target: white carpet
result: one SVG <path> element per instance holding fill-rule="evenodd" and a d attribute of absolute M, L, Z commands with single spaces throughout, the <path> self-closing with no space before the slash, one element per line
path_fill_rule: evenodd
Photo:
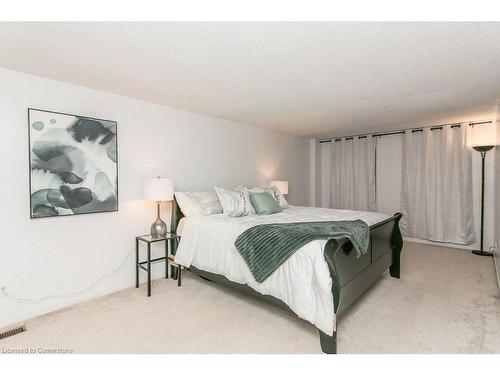
<path fill-rule="evenodd" d="M 317 329 L 282 309 L 235 291 L 203 280 L 188 272 L 184 272 L 183 287 L 178 288 L 173 280 L 158 279 L 153 284 L 152 298 L 145 297 L 145 284 L 138 289 L 131 288 L 27 321 L 27 332 L 0 341 L 0 348 L 70 348 L 76 353 L 321 353 Z M 406 242 L 402 255 L 402 278 L 398 280 L 385 275 L 339 320 L 338 353 L 500 353 L 500 306 L 492 258 L 473 256 L 471 252 Z"/>

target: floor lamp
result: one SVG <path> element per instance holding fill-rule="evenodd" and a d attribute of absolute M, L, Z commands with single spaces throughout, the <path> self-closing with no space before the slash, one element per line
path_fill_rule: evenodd
<path fill-rule="evenodd" d="M 485 146 L 476 146 L 472 147 L 477 151 L 481 153 L 482 165 L 481 171 L 482 169 L 481 188 L 481 211 L 480 244 L 480 250 L 472 250 L 473 254 L 483 256 L 493 256 L 493 252 L 488 252 L 483 250 L 483 243 L 484 221 L 484 200 L 485 178 L 485 160 L 486 152 L 493 149 L 494 145 L 489 145 Z"/>

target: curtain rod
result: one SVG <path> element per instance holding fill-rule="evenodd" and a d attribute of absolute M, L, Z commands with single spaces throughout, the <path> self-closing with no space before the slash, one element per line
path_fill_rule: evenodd
<path fill-rule="evenodd" d="M 413 132 L 417 132 L 422 131 L 426 128 L 430 128 L 430 130 L 440 130 L 444 126 L 451 125 L 452 128 L 461 126 L 461 123 L 452 123 L 450 124 L 446 124 L 429 126 L 423 127 L 413 128 L 409 128 L 401 130 L 377 133 L 371 133 L 372 137 L 378 137 L 390 135 L 403 134 L 408 130 L 410 130 Z M 370 133 L 366 133 L 364 134 L 348 136 L 335 137 L 328 139 L 323 139 L 318 142 L 321 143 L 328 143 L 332 141 L 340 141 L 343 137 L 347 140 L 351 140 L 355 137 L 360 138 L 366 138 Z M 484 121 L 472 122 L 468 124 L 470 126 L 488 124 L 494 123 L 491 119 L 488 121 Z"/>

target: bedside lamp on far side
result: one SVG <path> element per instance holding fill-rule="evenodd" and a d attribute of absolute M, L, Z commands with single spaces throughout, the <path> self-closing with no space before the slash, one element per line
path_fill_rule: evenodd
<path fill-rule="evenodd" d="M 167 232 L 167 226 L 160 217 L 160 206 L 161 202 L 172 201 L 174 193 L 174 182 L 170 179 L 158 177 L 154 178 L 148 178 L 144 180 L 142 188 L 142 199 L 154 201 L 157 203 L 157 218 L 151 226 L 150 232 L 153 237 L 157 238 L 166 236 Z"/>
<path fill-rule="evenodd" d="M 277 187 L 280 192 L 284 195 L 287 195 L 288 193 L 288 181 L 279 180 L 275 180 L 270 182 L 270 187 L 274 187 L 273 186 Z"/>

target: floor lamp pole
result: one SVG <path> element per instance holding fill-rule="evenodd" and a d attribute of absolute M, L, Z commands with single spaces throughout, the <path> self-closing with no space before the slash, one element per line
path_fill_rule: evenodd
<path fill-rule="evenodd" d="M 485 196 L 484 198 L 485 182 L 485 160 L 486 152 L 492 149 L 495 146 L 475 146 L 474 149 L 480 152 L 482 161 L 482 166 L 481 171 L 482 169 L 481 188 L 481 209 L 480 244 L 480 250 L 472 250 L 473 254 L 483 256 L 494 256 L 491 252 L 484 251 L 483 248 L 484 219 L 484 202 Z"/>

